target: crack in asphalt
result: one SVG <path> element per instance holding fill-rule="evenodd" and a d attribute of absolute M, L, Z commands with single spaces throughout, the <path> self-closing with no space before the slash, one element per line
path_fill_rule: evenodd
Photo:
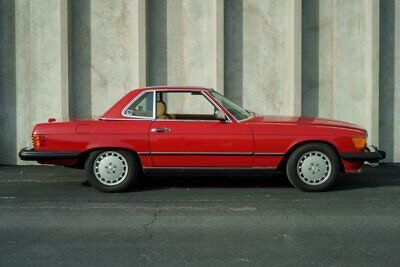
<path fill-rule="evenodd" d="M 138 255 L 144 258 L 148 261 L 152 261 L 151 257 L 150 257 L 144 253 L 142 249 L 140 249 L 137 243 L 141 240 L 144 241 L 149 241 L 153 239 L 153 234 L 151 230 L 151 225 L 153 225 L 158 219 L 159 214 L 161 213 L 161 209 L 159 208 L 160 204 L 160 200 L 158 200 L 155 207 L 155 211 L 150 221 L 142 225 L 143 231 L 144 229 L 144 234 L 135 239 L 133 243 L 134 246 Z"/>

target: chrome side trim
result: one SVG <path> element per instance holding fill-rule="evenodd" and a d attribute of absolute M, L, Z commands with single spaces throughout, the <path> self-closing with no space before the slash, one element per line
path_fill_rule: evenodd
<path fill-rule="evenodd" d="M 151 155 L 151 152 L 137 152 L 138 155 Z"/>
<path fill-rule="evenodd" d="M 153 86 L 147 86 L 139 88 L 140 89 L 157 89 L 161 90 L 165 89 L 167 90 L 174 89 L 185 90 L 183 89 L 192 90 L 202 90 L 206 89 L 209 90 L 213 90 L 213 88 L 209 88 L 202 86 L 190 85 L 184 86 L 186 85 L 157 85 Z"/>
<path fill-rule="evenodd" d="M 254 153 L 250 152 L 151 152 L 151 155 L 229 155 L 236 156 L 251 155 Z"/>
<path fill-rule="evenodd" d="M 153 90 L 153 115 L 152 119 L 155 120 L 156 120 L 157 114 L 156 105 L 157 99 L 156 90 Z"/>
<path fill-rule="evenodd" d="M 144 117 L 142 118 L 101 118 L 98 120 L 113 121 L 153 121 L 153 119 L 148 117 Z"/>
<path fill-rule="evenodd" d="M 286 154 L 284 153 L 263 153 L 243 152 L 171 152 L 157 151 L 155 152 L 138 152 L 139 155 L 215 155 L 236 156 L 282 156 Z"/>
<path fill-rule="evenodd" d="M 157 119 L 157 121 L 164 121 L 168 122 L 169 121 L 184 122 L 220 122 L 222 121 L 216 120 L 196 120 L 180 119 L 182 120 L 178 119 Z"/>
<path fill-rule="evenodd" d="M 266 152 L 258 152 L 254 153 L 254 156 L 281 156 L 285 155 L 285 153 L 275 152 L 270 152 L 272 153 Z"/>

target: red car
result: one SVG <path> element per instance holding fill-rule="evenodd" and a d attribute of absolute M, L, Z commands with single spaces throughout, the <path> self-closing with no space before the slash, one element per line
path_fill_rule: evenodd
<path fill-rule="evenodd" d="M 286 173 L 291 183 L 296 187 L 305 191 L 323 191 L 331 186 L 340 172 L 349 173 L 358 173 L 364 161 L 375 162 L 385 158 L 385 152 L 374 148 L 368 149 L 366 145 L 367 134 L 366 130 L 349 123 L 312 117 L 261 116 L 240 107 L 212 89 L 193 87 L 148 87 L 129 92 L 113 106 L 99 119 L 58 122 L 50 118 L 48 123 L 36 124 L 32 135 L 33 149 L 23 148 L 18 155 L 23 160 L 33 160 L 45 164 L 53 164 L 86 169 L 89 182 L 99 190 L 107 192 L 118 192 L 130 188 L 138 176 L 149 170 L 174 169 L 191 169 L 280 170 Z"/>

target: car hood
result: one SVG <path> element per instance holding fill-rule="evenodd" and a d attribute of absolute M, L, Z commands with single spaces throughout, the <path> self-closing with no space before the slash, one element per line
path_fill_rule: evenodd
<path fill-rule="evenodd" d="M 362 131 L 366 133 L 366 130 L 361 127 L 357 125 L 341 121 L 334 120 L 316 117 L 300 116 L 271 116 L 257 115 L 247 121 L 250 123 L 278 123 L 308 125 L 310 125 L 336 127 L 358 130 Z"/>

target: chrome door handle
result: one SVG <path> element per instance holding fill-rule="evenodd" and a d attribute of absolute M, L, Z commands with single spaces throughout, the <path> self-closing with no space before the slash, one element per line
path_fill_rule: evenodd
<path fill-rule="evenodd" d="M 166 132 L 170 132 L 170 129 L 168 128 L 153 128 L 152 127 L 151 132 L 155 133 Z"/>

